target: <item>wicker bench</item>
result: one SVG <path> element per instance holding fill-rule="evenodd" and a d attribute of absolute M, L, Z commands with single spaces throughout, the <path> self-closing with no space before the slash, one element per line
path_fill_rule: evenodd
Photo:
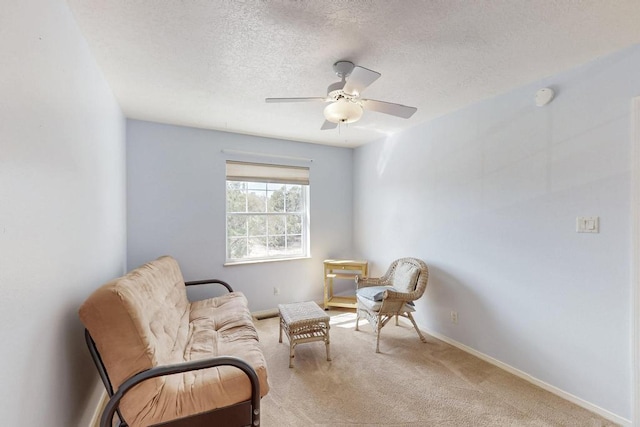
<path fill-rule="evenodd" d="M 299 302 L 301 303 L 280 304 L 278 305 L 280 321 L 279 342 L 282 343 L 282 332 L 284 331 L 290 342 L 289 367 L 293 368 L 294 349 L 297 344 L 318 341 L 324 341 L 326 346 L 327 361 L 331 360 L 330 356 L 329 317 L 315 302 Z"/>

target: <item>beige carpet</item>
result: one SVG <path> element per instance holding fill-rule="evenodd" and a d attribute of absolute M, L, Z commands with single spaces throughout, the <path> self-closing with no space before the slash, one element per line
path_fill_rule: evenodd
<path fill-rule="evenodd" d="M 354 331 L 355 313 L 331 311 L 331 362 L 327 362 L 324 344 L 320 342 L 301 344 L 296 347 L 293 369 L 288 368 L 288 342 L 285 336 L 282 344 L 278 344 L 278 318 L 255 321 L 267 359 L 271 391 L 262 400 L 262 427 L 299 426 L 374 426 L 378 425 L 411 426 L 609 426 L 616 425 L 598 416 L 441 341 L 429 336 L 426 344 L 421 342 L 410 324 L 388 325 L 381 332 L 380 354 L 375 354 L 375 336 L 370 326 L 362 320 L 360 332 Z"/>

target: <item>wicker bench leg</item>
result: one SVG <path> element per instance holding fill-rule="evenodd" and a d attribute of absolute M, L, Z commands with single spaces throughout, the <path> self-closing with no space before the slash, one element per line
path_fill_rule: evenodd
<path fill-rule="evenodd" d="M 330 350 L 330 342 L 328 330 L 327 329 L 327 334 L 325 338 L 326 349 L 327 357 L 327 361 L 331 361 Z"/>
<path fill-rule="evenodd" d="M 289 368 L 293 368 L 294 350 L 295 346 L 295 342 L 291 341 L 290 342 L 290 351 Z"/>

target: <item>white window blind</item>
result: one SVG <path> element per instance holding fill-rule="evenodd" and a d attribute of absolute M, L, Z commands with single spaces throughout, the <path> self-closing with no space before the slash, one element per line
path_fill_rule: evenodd
<path fill-rule="evenodd" d="M 309 167 L 303 167 L 289 166 L 231 161 L 226 161 L 226 180 L 231 181 L 264 182 L 271 183 L 280 183 L 304 185 L 309 185 Z"/>

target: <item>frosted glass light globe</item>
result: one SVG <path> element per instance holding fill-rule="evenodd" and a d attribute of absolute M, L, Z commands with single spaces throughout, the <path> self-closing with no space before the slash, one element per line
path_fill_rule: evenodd
<path fill-rule="evenodd" d="M 355 103 L 349 101 L 343 98 L 330 104 L 324 109 L 324 115 L 327 121 L 334 123 L 351 123 L 357 121 L 362 117 L 363 111 L 362 107 Z"/>

